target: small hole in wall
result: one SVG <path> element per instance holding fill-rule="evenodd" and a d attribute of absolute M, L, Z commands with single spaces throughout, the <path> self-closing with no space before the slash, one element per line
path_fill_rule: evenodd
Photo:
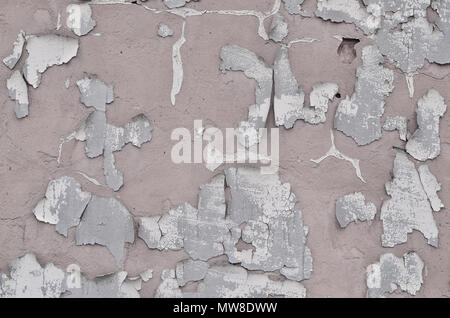
<path fill-rule="evenodd" d="M 355 45 L 361 41 L 359 39 L 347 38 L 343 38 L 342 41 L 337 50 L 337 54 L 339 55 L 341 62 L 346 64 L 350 64 L 355 60 L 357 55 L 356 52 Z"/>
<path fill-rule="evenodd" d="M 426 17 L 428 21 L 428 22 L 433 24 L 439 19 L 439 15 L 438 14 L 435 10 L 430 7 L 429 6 L 426 10 Z"/>
<path fill-rule="evenodd" d="M 339 99 L 340 97 L 341 99 L 341 95 L 342 94 L 338 93 L 334 96 Z"/>

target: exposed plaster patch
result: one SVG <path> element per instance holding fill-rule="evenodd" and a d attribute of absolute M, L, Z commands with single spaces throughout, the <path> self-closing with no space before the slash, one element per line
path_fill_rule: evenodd
<path fill-rule="evenodd" d="M 97 244 L 106 246 L 114 257 L 118 266 L 120 265 L 123 255 L 123 251 L 125 243 L 134 243 L 134 228 L 132 215 L 128 211 L 121 203 L 114 198 L 110 198 L 100 197 L 93 195 L 76 230 L 76 245 Z"/>
<path fill-rule="evenodd" d="M 37 262 L 35 255 L 31 253 L 28 253 L 9 263 L 10 271 L 10 277 L 0 272 L 0 298 L 58 298 L 64 292 L 65 286 L 65 272 L 50 263 L 43 267 Z"/>
<path fill-rule="evenodd" d="M 418 102 L 418 106 L 416 111 L 417 117 L 418 128 L 408 140 L 406 147 L 406 151 L 417 160 L 424 161 L 436 158 L 440 153 L 439 121 L 446 111 L 447 107 L 442 96 L 434 89 L 430 89 Z"/>
<path fill-rule="evenodd" d="M 327 153 L 323 156 L 317 159 L 311 159 L 311 161 L 316 163 L 318 164 L 324 160 L 329 157 L 334 157 L 340 160 L 342 160 L 350 162 L 354 168 L 357 176 L 362 182 L 366 183 L 366 182 L 362 176 L 359 163 L 359 159 L 355 159 L 348 157 L 343 154 L 336 148 L 334 140 L 334 135 L 332 130 L 330 130 L 331 138 L 331 146 Z"/>
<path fill-rule="evenodd" d="M 56 225 L 55 228 L 58 233 L 67 237 L 67 233 L 70 228 L 78 225 L 80 221 L 80 218 L 89 202 L 91 198 L 91 194 L 81 190 L 81 186 L 74 178 L 66 176 L 61 177 L 61 178 L 50 181 L 47 187 L 45 198 L 40 201 L 36 206 L 33 211 L 34 214 L 39 221 Z"/>
<path fill-rule="evenodd" d="M 441 210 L 444 206 L 437 194 L 437 192 L 441 190 L 441 185 L 438 181 L 436 177 L 430 172 L 428 165 L 421 165 L 418 169 L 419 174 L 421 182 L 429 200 L 432 208 L 436 212 Z"/>
<path fill-rule="evenodd" d="M 392 131 L 396 130 L 399 132 L 399 136 L 402 141 L 407 141 L 407 138 L 409 138 L 409 134 L 407 128 L 407 120 L 405 117 L 401 116 L 388 116 L 386 120 L 383 125 L 383 130 L 388 131 Z"/>
<path fill-rule="evenodd" d="M 172 29 L 167 25 L 163 23 L 159 23 L 158 26 L 157 32 L 158 36 L 163 37 L 161 38 L 169 37 L 173 36 L 174 33 Z"/>
<path fill-rule="evenodd" d="M 382 246 L 390 247 L 407 242 L 407 234 L 415 230 L 422 232 L 430 245 L 438 247 L 438 229 L 436 225 L 428 198 L 413 162 L 409 161 L 405 153 L 398 152 L 394 161 L 393 176 L 392 181 L 387 182 L 385 186 L 387 193 L 391 198 L 383 202 L 381 209 L 381 219 L 383 223 Z"/>
<path fill-rule="evenodd" d="M 14 71 L 10 78 L 7 81 L 8 96 L 14 101 L 15 101 L 15 105 L 14 110 L 17 118 L 23 118 L 28 116 L 29 110 L 29 105 L 28 90 L 27 85 L 20 71 Z"/>
<path fill-rule="evenodd" d="M 393 293 L 399 286 L 401 290 L 413 295 L 415 295 L 420 289 L 423 282 L 422 273 L 424 266 L 424 264 L 420 257 L 414 252 L 404 254 L 403 259 L 401 259 L 390 253 L 384 254 L 380 257 L 380 262 L 372 264 L 367 267 L 366 276 L 366 281 L 368 289 L 367 294 L 368 298 L 377 298 L 384 297 L 386 293 Z"/>
<path fill-rule="evenodd" d="M 259 143 L 261 136 L 258 129 L 265 127 L 271 104 L 272 89 L 273 83 L 273 70 L 266 63 L 262 57 L 257 56 L 254 52 L 236 45 L 226 45 L 221 48 L 220 57 L 221 61 L 220 68 L 221 72 L 232 71 L 242 71 L 248 78 L 256 80 L 257 84 L 256 93 L 256 104 L 249 106 L 248 121 L 243 121 L 239 123 L 238 134 L 238 140 L 241 145 L 249 147 Z"/>
<path fill-rule="evenodd" d="M 24 76 L 27 82 L 36 89 L 41 81 L 42 74 L 50 67 L 56 65 L 61 65 L 68 62 L 77 55 L 79 45 L 77 39 L 53 34 L 48 35 L 36 36 L 27 36 L 26 39 L 27 44 L 26 49 L 29 54 L 25 62 L 23 69 Z"/>
<path fill-rule="evenodd" d="M 66 11 L 68 15 L 66 22 L 67 27 L 73 31 L 76 35 L 81 36 L 88 34 L 96 25 L 96 21 L 92 19 L 92 11 L 90 5 L 87 3 L 83 3 L 81 4 L 72 4 L 68 5 Z"/>
<path fill-rule="evenodd" d="M 184 74 L 183 70 L 183 66 L 181 54 L 181 48 L 186 41 L 185 36 L 185 31 L 186 21 L 183 21 L 182 30 L 180 38 L 174 43 L 172 50 L 173 75 L 173 80 L 171 92 L 171 102 L 174 107 L 176 102 L 176 97 L 181 90 L 183 79 Z"/>
<path fill-rule="evenodd" d="M 334 126 L 336 129 L 353 138 L 358 145 L 366 145 L 381 138 L 382 133 L 380 120 L 384 112 L 385 99 L 394 89 L 393 83 L 394 77 L 393 71 L 382 66 L 383 58 L 376 46 L 365 46 L 362 52 L 362 60 L 363 64 L 357 69 L 357 80 L 353 95 L 340 102 L 335 115 Z"/>
<path fill-rule="evenodd" d="M 376 206 L 371 202 L 365 204 L 365 198 L 363 194 L 359 192 L 354 193 L 346 195 L 336 200 L 336 217 L 339 223 L 341 228 L 345 228 L 349 224 L 353 222 L 362 221 L 360 222 L 373 220 L 376 214 Z"/>
<path fill-rule="evenodd" d="M 280 42 L 284 40 L 287 36 L 289 31 L 288 30 L 288 25 L 284 17 L 281 13 L 277 13 L 273 16 L 271 24 L 269 35 L 269 39 L 273 40 L 275 42 Z"/>
<path fill-rule="evenodd" d="M 22 55 L 24 45 L 26 41 L 25 38 L 25 32 L 21 30 L 17 37 L 17 38 L 13 44 L 13 52 L 8 56 L 3 59 L 3 63 L 10 69 L 12 70 L 16 65 Z"/>

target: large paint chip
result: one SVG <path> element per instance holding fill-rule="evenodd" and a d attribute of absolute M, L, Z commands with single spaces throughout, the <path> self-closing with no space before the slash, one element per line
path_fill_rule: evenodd
<path fill-rule="evenodd" d="M 362 52 L 362 60 L 363 64 L 357 69 L 357 80 L 354 92 L 352 96 L 348 97 L 340 103 L 335 114 L 334 125 L 336 129 L 353 138 L 358 145 L 366 145 L 381 138 L 381 124 L 380 120 L 384 112 L 385 97 L 389 95 L 394 88 L 393 83 L 394 78 L 393 71 L 382 66 L 383 58 L 376 46 L 366 46 Z"/>
<path fill-rule="evenodd" d="M 415 230 L 422 232 L 430 245 L 438 247 L 438 229 L 434 220 L 432 210 L 418 173 L 413 163 L 408 159 L 406 154 L 398 152 L 394 161 L 393 176 L 392 181 L 387 182 L 385 186 L 387 193 L 391 198 L 383 202 L 381 209 L 381 219 L 383 223 L 382 246 L 390 247 L 407 242 L 407 234 Z"/>
<path fill-rule="evenodd" d="M 370 202 L 365 205 L 365 198 L 363 194 L 359 192 L 351 194 L 343 196 L 336 201 L 336 217 L 339 223 L 341 228 L 345 228 L 349 224 L 353 222 L 362 221 L 366 221 L 373 220 L 375 216 L 376 212 L 376 206 Z"/>
<path fill-rule="evenodd" d="M 110 251 L 119 265 L 123 257 L 124 247 L 125 243 L 134 243 L 134 228 L 132 215 L 128 211 L 121 203 L 114 198 L 108 198 L 92 196 L 91 200 L 88 205 L 79 225 L 76 234 L 76 241 L 77 245 L 98 244 L 106 246 Z"/>
<path fill-rule="evenodd" d="M 406 151 L 417 160 L 424 161 L 436 158 L 440 153 L 439 121 L 446 111 L 447 107 L 442 96 L 434 89 L 430 89 L 427 94 L 418 101 L 417 116 L 418 129 L 414 133 L 409 139 L 406 145 Z"/>
<path fill-rule="evenodd" d="M 272 17 L 272 22 L 270 28 L 269 39 L 273 40 L 275 42 L 280 42 L 284 40 L 284 38 L 286 38 L 288 34 L 288 25 L 284 17 L 281 13 L 277 13 Z"/>
<path fill-rule="evenodd" d="M 268 114 L 270 109 L 272 92 L 273 78 L 273 70 L 266 63 L 262 57 L 257 56 L 254 52 L 236 45 L 226 45 L 221 48 L 220 57 L 221 61 L 220 68 L 221 72 L 230 71 L 242 71 L 248 78 L 256 80 L 257 84 L 256 93 L 256 104 L 249 106 L 248 120 L 240 122 L 239 126 L 238 139 L 241 145 L 249 147 L 258 143 L 261 137 L 258 130 L 265 127 Z"/>
<path fill-rule="evenodd" d="M 424 263 L 416 253 L 412 252 L 404 254 L 403 259 L 396 256 L 390 253 L 384 254 L 380 257 L 380 262 L 372 264 L 367 267 L 366 277 L 367 287 L 368 288 L 367 295 L 370 298 L 377 298 L 384 297 L 386 293 L 392 293 L 398 288 L 414 296 L 420 289 L 423 282 L 422 273 L 424 267 Z"/>
<path fill-rule="evenodd" d="M 20 71 L 15 71 L 7 81 L 8 94 L 11 99 L 15 101 L 15 105 L 14 109 L 17 118 L 23 118 L 28 116 L 29 110 L 29 105 L 28 90 L 27 85 Z"/>
<path fill-rule="evenodd" d="M 66 23 L 67 27 L 73 31 L 76 35 L 81 36 L 88 34 L 96 25 L 96 21 L 92 19 L 92 11 L 90 5 L 87 3 L 83 3 L 81 4 L 72 4 L 68 5 L 66 11 L 68 15 Z"/>
<path fill-rule="evenodd" d="M 79 45 L 77 39 L 72 38 L 59 35 L 49 34 L 51 35 L 33 36 L 27 37 L 27 42 L 26 49 L 29 55 L 25 62 L 23 70 L 24 76 L 27 82 L 36 89 L 40 85 L 42 74 L 50 67 L 56 65 L 61 65 L 68 62 L 77 55 Z"/>
<path fill-rule="evenodd" d="M 26 40 L 25 39 L 25 35 L 24 31 L 20 31 L 17 37 L 17 38 L 13 44 L 13 52 L 8 56 L 3 59 L 3 63 L 10 69 L 12 70 L 16 65 L 22 55 L 24 45 Z"/>
<path fill-rule="evenodd" d="M 55 227 L 57 232 L 67 237 L 67 232 L 69 228 L 76 226 L 79 224 L 81 216 L 91 198 L 91 193 L 82 191 L 79 183 L 74 178 L 66 176 L 61 177 L 61 178 L 50 181 L 47 187 L 45 198 L 40 201 L 32 211 L 38 220 L 47 223 L 56 225 Z"/>

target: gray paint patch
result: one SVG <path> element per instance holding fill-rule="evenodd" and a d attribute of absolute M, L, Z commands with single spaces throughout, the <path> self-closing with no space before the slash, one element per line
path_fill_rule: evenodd
<path fill-rule="evenodd" d="M 379 25 L 381 20 L 377 8 L 368 7 L 367 9 L 363 6 L 361 4 L 359 0 L 318 0 L 317 9 L 314 14 L 324 20 L 329 20 L 333 22 L 339 22 L 352 23 L 363 31 L 367 35 L 375 32 Z"/>
<path fill-rule="evenodd" d="M 23 69 L 23 73 L 27 83 L 37 89 L 41 81 L 42 74 L 50 67 L 56 65 L 61 65 L 68 62 L 77 55 L 79 45 L 77 39 L 72 38 L 59 35 L 49 34 L 51 35 L 33 36 L 28 36 L 26 39 L 27 44 L 26 49 L 29 54 L 25 62 Z"/>
<path fill-rule="evenodd" d="M 286 10 L 289 14 L 293 14 L 308 15 L 309 17 L 309 14 L 308 14 L 302 10 L 301 5 L 303 4 L 304 0 L 283 0 L 284 6 Z"/>
<path fill-rule="evenodd" d="M 176 271 L 176 276 L 179 286 L 182 287 L 184 286 L 189 282 L 199 281 L 204 279 L 209 267 L 208 263 L 201 261 L 185 260 L 177 263 L 175 273 Z"/>
<path fill-rule="evenodd" d="M 29 110 L 29 105 L 28 90 L 27 85 L 20 71 L 15 71 L 7 81 L 7 85 L 8 93 L 9 97 L 14 101 L 15 101 L 15 105 L 14 110 L 17 118 L 23 118 L 28 116 Z"/>
<path fill-rule="evenodd" d="M 363 194 L 359 192 L 354 193 L 346 195 L 336 200 L 336 217 L 339 223 L 341 228 L 345 228 L 349 224 L 353 222 L 362 221 L 366 221 L 373 220 L 376 214 L 376 206 L 371 202 L 365 204 L 365 198 Z"/>
<path fill-rule="evenodd" d="M 170 9 L 182 7 L 184 6 L 191 1 L 199 2 L 198 1 L 200 0 L 163 0 L 163 3 Z"/>
<path fill-rule="evenodd" d="M 216 265 L 210 267 L 207 271 L 204 279 L 198 286 L 196 292 L 184 292 L 179 288 L 176 275 L 174 270 L 164 270 L 161 276 L 163 281 L 158 288 L 155 297 L 160 298 L 259 298 L 273 297 L 302 298 L 306 297 L 306 290 L 303 285 L 297 282 L 287 280 L 283 281 L 278 281 L 272 280 L 268 274 L 263 274 L 249 273 L 242 267 L 230 265 Z"/>
<path fill-rule="evenodd" d="M 423 282 L 422 273 L 424 266 L 424 264 L 420 257 L 414 252 L 404 254 L 403 259 L 397 257 L 391 253 L 383 254 L 380 258 L 380 262 L 369 265 L 366 272 L 366 281 L 368 289 L 367 294 L 368 298 L 377 298 L 384 297 L 386 293 L 392 293 L 398 288 L 414 296 L 420 289 Z"/>
<path fill-rule="evenodd" d="M 291 192 L 290 183 L 281 184 L 278 174 L 262 174 L 259 169 L 249 168 L 229 169 L 225 170 L 227 184 L 230 188 L 232 199 L 228 206 L 227 215 L 232 222 L 237 225 L 230 230 L 228 238 L 224 243 L 225 251 L 230 263 L 239 263 L 244 267 L 250 270 L 256 270 L 273 271 L 277 270 L 290 279 L 300 281 L 304 279 L 308 279 L 312 270 L 312 260 L 310 252 L 306 244 L 307 229 L 304 225 L 301 211 L 295 209 L 296 198 L 295 194 Z M 236 245 L 241 239 L 255 248 L 239 250 Z"/>
<path fill-rule="evenodd" d="M 440 153 L 439 121 L 446 111 L 447 107 L 442 96 L 434 89 L 430 89 L 426 95 L 419 99 L 417 110 L 416 109 L 418 128 L 408 141 L 406 145 L 406 151 L 417 160 L 424 161 L 436 158 Z"/>
<path fill-rule="evenodd" d="M 114 100 L 114 93 L 113 86 L 105 83 L 95 75 L 92 75 L 76 82 L 80 92 L 80 101 L 87 107 L 93 107 L 97 110 L 105 112 L 106 110 L 106 104 L 111 104 Z"/>
<path fill-rule="evenodd" d="M 239 125 L 238 139 L 241 144 L 247 147 L 257 144 L 260 139 L 258 128 L 264 128 L 266 123 L 271 104 L 271 100 L 273 80 L 273 70 L 266 63 L 262 57 L 257 56 L 254 52 L 236 45 L 226 45 L 221 48 L 220 57 L 221 60 L 220 69 L 223 72 L 231 70 L 234 71 L 242 71 L 249 79 L 255 79 L 257 83 L 256 93 L 256 104 L 249 106 L 248 121 L 242 121 Z"/>
<path fill-rule="evenodd" d="M 421 182 L 423 186 L 425 192 L 430 202 L 432 209 L 436 212 L 441 210 L 444 206 L 442 202 L 437 194 L 437 192 L 441 190 L 441 185 L 438 181 L 436 177 L 430 172 L 428 165 L 421 165 L 418 169 L 419 174 Z"/>
<path fill-rule="evenodd" d="M 114 198 L 109 198 L 99 197 L 94 195 L 89 203 L 78 227 L 76 233 L 76 245 L 97 244 L 106 246 L 114 257 L 116 262 L 118 266 L 123 258 L 123 251 L 125 243 L 134 243 L 134 228 L 132 215 L 128 211 L 121 203 Z"/>
<path fill-rule="evenodd" d="M 382 133 L 380 120 L 384 112 L 385 99 L 394 89 L 393 82 L 394 76 L 392 71 L 382 66 L 383 58 L 376 46 L 365 46 L 362 52 L 362 60 L 363 64 L 357 69 L 357 80 L 354 92 L 352 96 L 348 97 L 340 103 L 335 114 L 334 125 L 336 129 L 353 138 L 358 145 L 366 145 L 380 138 Z"/>
<path fill-rule="evenodd" d="M 21 30 L 18 35 L 17 38 L 13 44 L 13 52 L 8 56 L 3 59 L 3 63 L 10 69 L 12 70 L 16 65 L 22 55 L 24 45 L 26 40 L 25 39 L 25 32 Z"/>
<path fill-rule="evenodd" d="M 334 97 L 338 91 L 338 84 L 330 83 L 319 83 L 314 85 L 310 97 L 310 107 L 304 107 L 305 94 L 301 88 L 292 72 L 289 60 L 289 53 L 287 47 L 281 46 L 275 59 L 274 64 L 274 84 L 275 88 L 274 109 L 275 124 L 278 126 L 283 125 L 288 129 L 292 128 L 296 120 L 301 119 L 310 124 L 318 124 L 326 121 L 326 113 L 328 110 L 328 104 Z"/>
<path fill-rule="evenodd" d="M 173 36 L 174 33 L 172 29 L 167 25 L 163 23 L 159 23 L 158 26 L 157 32 L 158 36 L 163 37 L 161 38 L 169 37 Z"/>
<path fill-rule="evenodd" d="M 408 159 L 406 154 L 398 152 L 394 161 L 393 176 L 392 181 L 387 182 L 385 186 L 387 193 L 391 198 L 383 202 L 381 209 L 381 219 L 383 223 L 382 246 L 390 247 L 407 242 L 407 234 L 415 230 L 422 232 L 430 245 L 438 247 L 438 229 L 436 225 L 431 207 L 417 171 L 413 163 Z"/>
<path fill-rule="evenodd" d="M 273 16 L 271 24 L 269 35 L 269 39 L 273 40 L 275 42 L 280 42 L 284 40 L 287 37 L 288 33 L 288 25 L 284 17 L 281 13 L 277 13 Z"/>
<path fill-rule="evenodd" d="M 405 117 L 401 116 L 391 116 L 386 118 L 386 120 L 383 125 L 383 130 L 388 131 L 392 131 L 396 130 L 399 132 L 399 136 L 402 141 L 407 141 L 407 138 L 409 138 L 409 134 L 407 128 L 407 120 Z"/>
<path fill-rule="evenodd" d="M 96 25 L 96 21 L 92 19 L 92 11 L 90 5 L 87 3 L 83 3 L 81 4 L 71 4 L 67 6 L 66 11 L 68 15 L 66 23 L 67 27 L 73 31 L 76 35 L 81 36 L 88 34 Z"/>
<path fill-rule="evenodd" d="M 47 187 L 45 198 L 40 201 L 33 210 L 34 215 L 39 221 L 56 225 L 55 228 L 58 233 L 67 237 L 67 232 L 69 228 L 76 226 L 79 224 L 81 216 L 91 198 L 91 193 L 82 191 L 79 183 L 74 178 L 66 176 L 61 177 L 61 178 L 50 181 Z"/>
<path fill-rule="evenodd" d="M 10 277 L 0 272 L 0 298 L 58 298 L 64 291 L 65 272 L 50 263 L 43 267 L 37 262 L 35 255 L 31 253 L 28 253 L 23 256 L 13 261 L 9 264 L 10 270 Z"/>

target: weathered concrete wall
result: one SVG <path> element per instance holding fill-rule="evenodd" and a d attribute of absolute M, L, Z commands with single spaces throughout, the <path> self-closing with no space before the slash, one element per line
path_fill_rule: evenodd
<path fill-rule="evenodd" d="M 154 297 L 163 269 L 175 269 L 176 263 L 188 257 L 184 251 L 162 251 L 148 248 L 143 240 L 136 237 L 134 243 L 125 245 L 123 261 L 118 265 L 109 250 L 99 245 L 75 246 L 76 228 L 69 229 L 67 238 L 56 232 L 54 226 L 39 222 L 33 214 L 33 209 L 44 196 L 49 180 L 70 176 L 80 182 L 83 190 L 99 196 L 113 197 L 120 201 L 135 218 L 159 215 L 186 202 L 196 207 L 200 186 L 231 165 L 222 166 L 213 173 L 200 164 L 173 164 L 170 155 L 174 142 L 169 139 L 173 128 L 185 127 L 192 131 L 194 119 L 203 119 L 204 124 L 222 129 L 234 127 L 248 116 L 248 105 L 254 104 L 256 83 L 239 72 L 219 72 L 220 50 L 226 44 L 234 44 L 250 49 L 272 66 L 280 45 L 258 35 L 258 20 L 255 16 L 209 13 L 185 18 L 166 12 L 157 13 L 137 4 L 91 5 L 96 27 L 86 35 L 79 38 L 66 27 L 66 7 L 75 0 L 2 0 L 0 13 L 0 56 L 7 57 L 21 29 L 28 35 L 59 34 L 80 39 L 78 53 L 69 63 L 49 68 L 44 74 L 39 88 L 28 87 L 29 115 L 21 119 L 16 118 L 13 101 L 9 99 L 6 83 L 12 72 L 5 66 L 0 67 L 0 123 L 0 272 L 9 273 L 8 262 L 29 252 L 34 253 L 42 266 L 51 262 L 64 270 L 71 264 L 78 264 L 83 274 L 89 278 L 123 270 L 134 276 L 153 268 L 153 278 L 142 286 L 141 297 Z M 353 140 L 333 128 L 337 149 L 350 158 L 359 159 L 364 184 L 356 175 L 351 163 L 331 157 L 318 164 L 311 161 L 324 155 L 331 146 L 330 134 L 338 104 L 353 93 L 363 48 L 376 42 L 352 24 L 329 22 L 314 16 L 317 4 L 315 0 L 305 0 L 301 7 L 313 16 L 289 15 L 282 5 L 280 11 L 285 17 L 290 32 L 284 43 L 301 38 L 318 39 L 293 44 L 289 50 L 292 71 L 308 100 L 313 85 L 319 82 L 332 82 L 338 84 L 340 97 L 330 101 L 325 123 L 313 126 L 299 119 L 291 130 L 280 127 L 280 181 L 291 183 L 291 191 L 296 194 L 305 225 L 309 227 L 307 242 L 314 260 L 314 268 L 310 278 L 301 282 L 306 288 L 308 297 L 365 297 L 367 292 L 366 267 L 380 261 L 381 254 L 392 253 L 399 257 L 410 251 L 416 252 L 426 267 L 418 297 L 450 297 L 450 217 L 446 208 L 433 214 L 439 233 L 439 247 L 432 247 L 418 230 L 408 235 L 407 242 L 392 248 L 382 247 L 383 224 L 380 218 L 381 203 L 389 198 L 385 190 L 385 183 L 391 180 L 397 148 L 406 149 L 397 132 L 383 131 L 381 139 L 360 147 Z M 107 106 L 107 122 L 120 128 L 141 112 L 149 119 L 153 128 L 151 141 L 138 148 L 128 145 L 114 154 L 116 167 L 124 176 L 122 188 L 116 193 L 106 186 L 102 157 L 91 159 L 85 155 L 85 142 L 71 140 L 63 145 L 59 164 L 58 144 L 66 137 L 79 128 L 91 111 L 80 102 L 80 94 L 76 82 L 85 77 L 85 73 L 96 74 L 105 82 L 114 86 L 115 101 Z M 450 100 L 450 66 L 426 63 L 414 76 L 414 93 L 411 99 L 404 73 L 385 58 L 381 65 L 393 71 L 393 92 L 386 96 L 382 123 L 389 115 L 407 117 L 409 132 L 416 131 L 416 109 L 418 100 L 432 88 L 436 89 L 448 104 Z M 367 202 L 376 204 L 377 213 L 373 221 L 353 223 L 341 230 L 335 214 L 335 200 L 353 192 L 363 192 Z M 440 198 L 445 207 L 450 207 L 450 172 L 448 168 L 450 157 L 450 117 L 447 112 L 440 120 L 440 156 L 425 163 L 441 184 Z M 200 0 L 186 5 L 197 10 L 240 10 L 271 11 L 274 0 Z M 184 19 L 186 41 L 181 49 L 184 79 L 174 107 L 171 103 L 172 73 L 172 47 L 180 37 Z M 353 61 L 351 48 L 342 48 L 340 37 L 361 40 L 355 45 L 356 57 Z M 159 23 L 167 24 L 175 33 L 172 37 L 161 38 L 157 33 Z M 145 1 L 148 8 L 166 9 L 160 0 Z M 274 127 L 274 117 L 271 109 L 266 127 Z M 80 172 L 99 181 L 100 185 L 92 184 Z M 56 31 L 58 14 L 61 14 L 62 27 Z M 16 69 L 21 70 L 26 56 L 25 52 Z M 269 30 L 272 18 L 268 17 L 263 25 Z M 408 297 L 398 290 L 393 296 Z M 419 168 L 419 162 L 409 157 Z M 186 290 L 196 289 L 191 284 Z"/>

